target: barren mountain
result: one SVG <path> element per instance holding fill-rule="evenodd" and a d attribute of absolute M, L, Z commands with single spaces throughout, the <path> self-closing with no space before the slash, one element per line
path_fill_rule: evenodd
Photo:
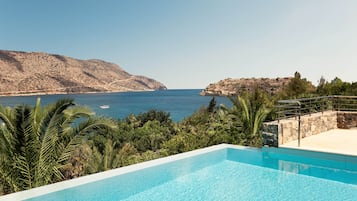
<path fill-rule="evenodd" d="M 152 79 L 142 76 L 131 75 L 115 64 L 99 60 L 81 60 L 59 55 L 35 52 L 30 52 L 8 51 L 0 50 L 0 95 L 16 95 L 38 93 L 44 94 L 67 93 L 102 92 L 131 91 L 162 90 L 167 89 L 163 84 Z"/>
<path fill-rule="evenodd" d="M 291 81 L 292 77 L 286 77 L 284 78 L 273 78 L 275 79 L 267 78 L 244 78 L 236 79 L 228 78 L 220 81 L 216 83 L 213 83 L 206 87 L 201 93 L 201 95 L 206 95 L 227 96 L 238 95 L 243 92 L 248 91 L 253 91 L 257 87 L 271 94 L 277 94 L 285 86 Z"/>

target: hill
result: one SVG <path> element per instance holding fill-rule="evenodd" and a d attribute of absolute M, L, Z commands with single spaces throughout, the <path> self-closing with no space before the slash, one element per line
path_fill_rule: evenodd
<path fill-rule="evenodd" d="M 202 95 L 225 96 L 239 95 L 243 92 L 247 92 L 252 91 L 257 87 L 273 95 L 276 94 L 284 88 L 293 78 L 291 77 L 285 77 L 283 78 L 242 78 L 236 79 L 228 78 L 220 81 L 216 83 L 213 83 L 207 86 L 200 94 Z"/>
<path fill-rule="evenodd" d="M 167 88 L 161 83 L 145 76 L 141 76 L 131 75 L 115 64 L 100 60 L 82 60 L 60 55 L 35 52 L 30 52 L 10 51 L 0 50 L 0 95 L 18 95 L 39 93 L 40 94 L 75 93 L 102 92 L 136 91 L 159 90 L 163 90 Z"/>

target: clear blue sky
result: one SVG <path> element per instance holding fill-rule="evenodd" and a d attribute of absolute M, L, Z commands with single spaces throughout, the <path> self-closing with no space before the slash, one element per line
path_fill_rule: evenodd
<path fill-rule="evenodd" d="M 357 1 L 353 0 L 196 0 L 37 0 L 0 0 L 0 49 L 26 51 L 36 51 L 60 54 L 81 59 L 100 59 L 116 63 L 130 73 L 145 75 L 161 81 L 170 88 L 204 88 L 210 83 L 226 78 L 292 76 L 296 70 L 314 83 L 322 76 L 329 80 L 337 76 L 346 81 L 356 81 L 357 69 Z"/>

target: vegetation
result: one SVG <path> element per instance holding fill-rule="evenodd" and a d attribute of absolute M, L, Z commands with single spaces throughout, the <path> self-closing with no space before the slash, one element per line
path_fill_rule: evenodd
<path fill-rule="evenodd" d="M 60 100 L 53 104 L 43 107 L 37 102 L 36 106 L 22 105 L 11 108 L 0 107 L 0 119 L 2 123 L 0 129 L 0 156 L 3 161 L 0 166 L 1 187 L 2 193 L 10 193 L 64 180 L 128 165 L 169 155 L 183 152 L 216 144 L 225 143 L 259 146 L 259 127 L 266 113 L 264 107 L 254 110 L 248 96 L 244 98 L 237 97 L 238 103 L 233 107 L 217 106 L 214 97 L 208 107 L 203 107 L 191 116 L 177 123 L 172 121 L 169 113 L 153 110 L 137 115 L 131 115 L 126 118 L 115 122 L 108 119 L 97 117 L 87 108 L 76 106 L 72 100 Z M 246 111 L 248 116 L 240 116 L 240 111 Z"/>
<path fill-rule="evenodd" d="M 287 85 L 283 91 L 274 98 L 279 99 L 288 99 L 306 97 L 316 96 L 333 95 L 352 95 L 357 96 L 357 82 L 353 82 L 351 83 L 342 81 L 341 79 L 337 77 L 333 79 L 333 80 L 329 82 L 323 77 L 320 78 L 319 82 L 317 87 L 315 87 L 305 78 L 301 78 L 300 72 L 295 72 L 294 77 L 291 82 Z"/>
<path fill-rule="evenodd" d="M 327 82 L 322 76 L 317 87 L 316 93 L 320 95 L 351 95 L 356 96 L 357 94 L 357 82 L 353 82 L 351 83 L 342 81 L 341 79 L 337 77 L 330 82 Z"/>
<path fill-rule="evenodd" d="M 278 99 L 286 99 L 299 98 L 307 96 L 311 94 L 316 90 L 312 83 L 307 80 L 306 78 L 302 78 L 300 73 L 299 72 L 295 72 L 294 77 L 284 89 L 284 90 L 279 93 L 276 97 Z"/>
<path fill-rule="evenodd" d="M 297 72 L 291 83 L 279 94 L 273 97 L 257 87 L 253 92 L 242 94 L 236 97 L 228 97 L 232 104 L 230 108 L 223 105 L 217 105 L 215 98 L 210 101 L 207 107 L 202 107 L 190 116 L 179 122 L 172 122 L 169 113 L 153 110 L 137 115 L 132 115 L 116 121 L 96 116 L 89 109 L 77 105 L 71 100 L 64 99 L 44 107 L 40 107 L 40 100 L 35 106 L 21 105 L 12 108 L 0 106 L 0 155 L 1 159 L 0 170 L 0 193 L 10 193 L 64 180 L 157 158 L 188 151 L 217 144 L 226 143 L 261 147 L 261 128 L 263 120 L 274 120 L 274 114 L 272 109 L 276 100 L 283 98 L 292 98 L 334 94 L 357 95 L 356 83 L 346 83 L 337 78 L 329 82 L 321 78 L 319 86 L 315 88 Z"/>
<path fill-rule="evenodd" d="M 0 155 L 1 159 L 0 172 L 2 191 L 6 193 L 23 190 L 47 184 L 65 179 L 63 172 L 64 168 L 76 147 L 81 144 L 85 136 L 98 132 L 108 132 L 113 126 L 112 122 L 101 118 L 95 117 L 89 109 L 73 105 L 73 100 L 65 99 L 42 108 L 38 99 L 36 106 L 32 107 L 28 105 L 20 105 L 13 108 L 7 108 L 0 106 L 0 118 L 2 122 L 0 126 Z"/>

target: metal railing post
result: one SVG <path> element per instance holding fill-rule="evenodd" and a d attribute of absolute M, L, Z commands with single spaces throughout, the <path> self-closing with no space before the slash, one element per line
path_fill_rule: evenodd
<path fill-rule="evenodd" d="M 301 116 L 299 113 L 298 120 L 298 147 L 300 147 L 301 133 L 300 134 L 301 130 Z"/>
<path fill-rule="evenodd" d="M 337 103 L 338 107 L 337 105 L 338 109 L 337 111 L 340 111 L 340 99 L 336 97 Z"/>
<path fill-rule="evenodd" d="M 298 109 L 299 113 L 298 111 L 298 147 L 300 147 L 301 133 L 301 104 L 299 100 L 297 103 L 299 108 Z"/>

